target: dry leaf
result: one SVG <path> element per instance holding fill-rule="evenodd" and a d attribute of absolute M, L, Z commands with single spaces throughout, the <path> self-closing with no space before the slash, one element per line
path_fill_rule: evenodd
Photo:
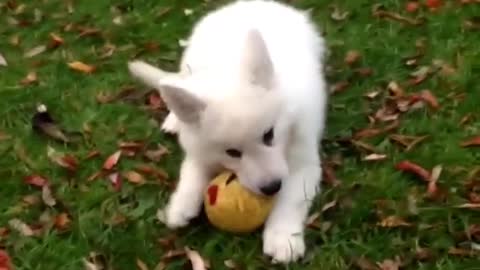
<path fill-rule="evenodd" d="M 416 26 L 423 24 L 423 20 L 418 20 L 403 16 L 397 13 L 391 12 L 386 11 L 381 9 L 379 5 L 376 5 L 373 10 L 373 15 L 374 17 L 391 19 L 394 20 L 411 25 Z"/>
<path fill-rule="evenodd" d="M 95 67 L 84 63 L 79 61 L 69 62 L 68 65 L 73 70 L 88 74 L 94 72 L 96 68 Z"/>
<path fill-rule="evenodd" d="M 443 4 L 444 3 L 440 0 L 426 0 L 425 3 L 425 4 L 429 9 L 434 10 L 440 8 Z"/>
<path fill-rule="evenodd" d="M 34 235 L 34 230 L 33 232 L 32 228 L 22 221 L 19 219 L 15 218 L 9 221 L 8 222 L 9 226 L 14 230 L 21 234 L 23 236 L 29 237 Z"/>
<path fill-rule="evenodd" d="M 50 41 L 49 48 L 51 49 L 56 48 L 65 43 L 62 37 L 54 33 L 50 33 Z"/>
<path fill-rule="evenodd" d="M 205 270 L 207 269 L 205 261 L 203 259 L 197 251 L 193 250 L 192 251 L 189 247 L 185 247 L 186 256 L 187 256 L 190 261 L 192 266 L 192 270 Z"/>
<path fill-rule="evenodd" d="M 410 223 L 405 221 L 405 220 L 400 217 L 396 216 L 389 216 L 377 223 L 378 226 L 390 228 L 401 227 L 411 227 L 413 224 Z"/>
<path fill-rule="evenodd" d="M 11 259 L 8 253 L 4 250 L 0 249 L 0 270 L 13 270 L 13 263 L 12 265 Z"/>
<path fill-rule="evenodd" d="M 98 150 L 93 150 L 89 152 L 85 158 L 85 160 L 89 160 L 94 158 L 100 156 L 101 152 Z"/>
<path fill-rule="evenodd" d="M 423 168 L 419 165 L 412 162 L 406 160 L 401 162 L 397 163 L 395 167 L 396 169 L 405 172 L 409 172 L 414 174 L 418 176 L 423 180 L 429 183 L 431 175 L 429 171 Z"/>
<path fill-rule="evenodd" d="M 139 270 L 148 270 L 148 267 L 143 261 L 138 258 L 136 260 L 136 264 Z"/>
<path fill-rule="evenodd" d="M 107 158 L 103 165 L 103 168 L 107 170 L 111 170 L 118 162 L 121 156 L 122 152 L 122 151 L 119 150 L 114 153 Z"/>
<path fill-rule="evenodd" d="M 121 175 L 118 173 L 117 172 L 110 174 L 108 177 L 110 181 L 111 182 L 113 187 L 114 187 L 115 191 L 120 191 L 122 186 L 122 182 Z"/>
<path fill-rule="evenodd" d="M 19 82 L 23 85 L 30 85 L 35 83 L 38 82 L 38 77 L 36 72 L 34 71 L 32 71 L 28 73 L 25 78 L 24 78 Z"/>
<path fill-rule="evenodd" d="M 364 161 L 378 161 L 387 159 L 387 155 L 385 154 L 381 154 L 373 153 L 369 155 L 368 155 L 363 158 Z"/>
<path fill-rule="evenodd" d="M 430 137 L 429 135 L 419 136 L 414 136 L 398 134 L 393 134 L 389 136 L 389 139 L 405 147 L 405 151 L 408 152 L 421 142 Z"/>
<path fill-rule="evenodd" d="M 459 248 L 455 247 L 451 247 L 450 249 L 449 247 L 448 254 L 451 255 L 465 257 L 475 257 L 480 255 L 480 252 L 476 251 L 472 249 Z"/>
<path fill-rule="evenodd" d="M 56 164 L 73 172 L 77 170 L 78 166 L 78 161 L 74 156 L 70 155 L 65 155 L 58 153 L 57 153 L 55 149 L 49 146 L 47 146 L 47 156 L 50 160 L 51 161 Z"/>
<path fill-rule="evenodd" d="M 338 6 L 334 5 L 331 6 L 331 7 L 333 10 L 330 16 L 333 20 L 338 21 L 342 21 L 346 19 L 350 14 L 350 12 L 346 11 L 344 11 L 340 10 Z"/>
<path fill-rule="evenodd" d="M 42 188 L 42 199 L 44 203 L 48 206 L 52 207 L 56 205 L 56 201 L 52 194 L 52 192 L 49 186 L 48 185 L 44 185 Z"/>
<path fill-rule="evenodd" d="M 336 206 L 337 202 L 337 200 L 333 200 L 333 201 L 327 203 L 322 207 L 321 212 L 324 212 Z"/>
<path fill-rule="evenodd" d="M 463 147 L 467 147 L 480 146 L 480 136 L 475 136 L 477 137 L 474 137 L 460 143 L 462 144 L 459 144 Z"/>
<path fill-rule="evenodd" d="M 436 165 L 432 170 L 430 178 L 427 189 L 427 193 L 429 196 L 433 196 L 437 195 L 438 191 L 437 183 L 443 169 L 441 165 Z"/>
<path fill-rule="evenodd" d="M 362 256 L 363 257 L 354 258 L 353 262 L 359 269 L 364 270 L 377 270 L 379 269 L 377 265 L 368 259 Z"/>
<path fill-rule="evenodd" d="M 38 175 L 31 175 L 25 177 L 24 180 L 25 183 L 38 187 L 42 187 L 48 185 L 49 185 L 49 183 L 47 179 L 42 176 Z"/>
<path fill-rule="evenodd" d="M 57 230 L 62 231 L 64 231 L 68 229 L 71 223 L 71 221 L 68 214 L 66 213 L 61 213 L 55 217 L 55 221 L 54 224 Z"/>
<path fill-rule="evenodd" d="M 399 84 L 395 81 L 390 81 L 387 86 L 387 91 L 388 89 L 389 93 L 395 97 L 403 97 L 405 94 L 405 90 L 399 86 Z"/>
<path fill-rule="evenodd" d="M 43 45 L 39 45 L 31 49 L 24 53 L 24 58 L 30 58 L 38 55 L 46 51 L 47 47 L 48 46 Z"/>
<path fill-rule="evenodd" d="M 0 53 L 0 66 L 8 66 L 8 64 L 4 56 Z"/>
<path fill-rule="evenodd" d="M 237 264 L 231 259 L 227 259 L 229 260 L 225 260 L 224 263 L 225 266 L 230 269 L 237 269 Z"/>
<path fill-rule="evenodd" d="M 158 148 L 154 150 L 149 150 L 145 151 L 144 155 L 146 157 L 152 161 L 157 162 L 159 162 L 163 156 L 164 156 L 170 153 L 168 149 L 164 146 L 160 144 L 158 144 Z"/>
<path fill-rule="evenodd" d="M 330 87 L 330 93 L 333 94 L 337 93 L 342 92 L 347 89 L 350 85 L 351 84 L 347 81 L 341 81 L 336 83 Z"/>
<path fill-rule="evenodd" d="M 420 98 L 424 101 L 431 107 L 435 109 L 438 109 L 440 106 L 438 102 L 436 97 L 432 94 L 430 90 L 422 90 L 420 94 Z"/>
<path fill-rule="evenodd" d="M 401 266 L 401 261 L 399 257 L 398 256 L 394 259 L 396 260 L 387 259 L 380 263 L 377 263 L 381 270 L 398 270 Z"/>
<path fill-rule="evenodd" d="M 431 249 L 427 248 L 417 247 L 417 248 L 415 252 L 415 258 L 420 261 L 426 261 L 431 259 L 435 256 L 434 255 Z"/>
<path fill-rule="evenodd" d="M 406 4 L 405 10 L 406 9 L 407 12 L 413 13 L 417 11 L 419 9 L 420 5 L 418 2 L 410 1 Z"/>
<path fill-rule="evenodd" d="M 364 95 L 366 97 L 370 99 L 374 99 L 376 97 L 380 94 L 380 91 L 379 90 L 376 90 L 369 92 Z"/>
<path fill-rule="evenodd" d="M 358 62 L 361 58 L 361 54 L 359 51 L 353 50 L 351 50 L 347 52 L 346 55 L 344 59 L 345 64 L 350 65 L 352 65 Z"/>
<path fill-rule="evenodd" d="M 128 171 L 123 174 L 123 178 L 124 177 L 130 182 L 136 184 L 140 184 L 140 185 L 145 183 L 145 180 L 143 176 L 137 172 L 132 170 L 133 171 Z"/>
<path fill-rule="evenodd" d="M 473 209 L 480 209 L 480 203 L 466 203 L 459 205 L 455 206 L 455 208 Z"/>
<path fill-rule="evenodd" d="M 335 173 L 334 168 L 324 163 L 322 163 L 322 175 L 323 173 L 322 181 L 334 187 L 338 186 L 342 183 L 341 182 L 336 176 Z"/>
<path fill-rule="evenodd" d="M 57 125 L 50 114 L 47 111 L 46 107 L 42 104 L 37 107 L 37 113 L 33 116 L 32 121 L 32 125 L 34 130 L 45 134 L 52 138 L 67 143 L 71 141 Z"/>

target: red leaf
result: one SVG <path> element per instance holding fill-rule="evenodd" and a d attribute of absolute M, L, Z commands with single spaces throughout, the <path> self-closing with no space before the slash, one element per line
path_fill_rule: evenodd
<path fill-rule="evenodd" d="M 431 181 L 430 180 L 431 175 L 429 171 L 423 168 L 419 165 L 409 161 L 402 161 L 395 166 L 396 169 L 401 171 L 408 172 L 412 173 L 418 176 L 423 180 L 427 182 Z"/>
<path fill-rule="evenodd" d="M 438 109 L 440 106 L 436 98 L 431 92 L 430 90 L 423 90 L 420 95 L 420 98 L 424 101 L 430 106 L 435 109 Z"/>
<path fill-rule="evenodd" d="M 426 0 L 425 3 L 428 8 L 432 9 L 436 9 L 442 6 L 443 4 L 441 0 Z"/>
<path fill-rule="evenodd" d="M 121 176 L 120 174 L 116 172 L 109 175 L 109 179 L 113 186 L 116 191 L 120 191 L 121 190 L 122 182 Z"/>
<path fill-rule="evenodd" d="M 106 161 L 104 163 L 103 168 L 107 170 L 111 170 L 118 162 L 122 153 L 123 152 L 119 150 L 108 157 Z"/>
<path fill-rule="evenodd" d="M 418 2 L 415 2 L 411 1 L 406 4 L 406 11 L 412 13 L 416 12 L 419 8 L 420 6 Z"/>
<path fill-rule="evenodd" d="M 66 155 L 61 158 L 61 159 L 66 168 L 72 171 L 76 171 L 78 166 L 78 161 L 74 156 L 70 155 Z"/>
<path fill-rule="evenodd" d="M 48 180 L 42 176 L 38 175 L 29 175 L 31 176 L 27 176 L 24 178 L 24 182 L 25 182 L 28 184 L 39 187 L 42 187 L 49 184 Z"/>
<path fill-rule="evenodd" d="M 480 146 L 480 136 L 479 136 L 472 138 L 465 141 L 461 143 L 462 148 L 463 147 Z"/>
<path fill-rule="evenodd" d="M 9 254 L 4 250 L 0 250 L 0 270 L 13 270 L 13 268 Z"/>

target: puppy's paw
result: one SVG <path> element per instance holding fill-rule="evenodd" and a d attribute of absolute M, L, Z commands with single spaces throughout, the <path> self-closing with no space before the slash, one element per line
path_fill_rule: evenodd
<path fill-rule="evenodd" d="M 169 113 L 165 119 L 162 124 L 161 129 L 163 132 L 171 134 L 175 134 L 178 133 L 178 120 L 174 114 L 170 113 Z"/>
<path fill-rule="evenodd" d="M 169 228 L 171 229 L 175 229 L 187 226 L 190 220 L 198 216 L 199 212 L 198 207 L 191 205 L 187 203 L 169 203 L 165 208 L 158 210 L 157 214 L 157 218 Z"/>
<path fill-rule="evenodd" d="M 302 232 L 294 232 L 287 230 L 284 228 L 280 229 L 272 228 L 267 227 L 264 232 L 263 237 L 263 250 L 264 254 L 272 257 L 273 263 L 283 263 L 285 264 L 296 261 L 300 258 L 304 256 L 305 250 L 305 245 Z"/>

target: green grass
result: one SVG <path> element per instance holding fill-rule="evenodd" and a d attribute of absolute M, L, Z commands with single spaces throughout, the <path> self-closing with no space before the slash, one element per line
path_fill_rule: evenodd
<path fill-rule="evenodd" d="M 194 20 L 221 2 L 192 0 L 136 1 L 118 1 L 124 9 L 122 26 L 114 24 L 111 9 L 115 1 L 75 1 L 73 13 L 68 14 L 66 1 L 45 1 L 1 1 L 0 53 L 8 60 L 8 67 L 0 67 L 0 131 L 12 136 L 0 142 L 0 227 L 8 227 L 8 220 L 18 218 L 31 225 L 38 224 L 40 215 L 46 212 L 52 215 L 68 211 L 72 221 L 68 231 L 62 233 L 52 227 L 36 237 L 25 237 L 14 231 L 0 238 L 0 246 L 10 252 L 17 270 L 84 269 L 82 260 L 92 252 L 100 253 L 111 269 L 136 269 L 137 257 L 153 269 L 167 251 L 157 240 L 173 234 L 156 220 L 155 211 L 167 200 L 168 190 L 161 184 L 136 185 L 124 182 L 121 192 L 115 192 L 106 178 L 87 182 L 88 177 L 99 170 L 106 157 L 117 150 L 119 141 L 141 140 L 149 144 L 162 143 L 173 152 L 155 165 L 166 170 L 174 182 L 182 155 L 172 138 L 162 134 L 147 112 L 136 105 L 124 102 L 99 104 L 95 98 L 100 92 L 114 93 L 129 85 L 144 89 L 127 74 L 126 62 L 135 56 L 173 70 L 181 52 L 177 40 L 185 38 Z M 307 229 L 308 254 L 303 262 L 290 265 L 288 269 L 350 269 L 352 258 L 364 256 L 375 263 L 401 256 L 406 269 L 480 269 L 477 258 L 448 255 L 449 248 L 460 244 L 457 234 L 480 222 L 478 212 L 470 209 L 457 209 L 452 206 L 467 202 L 464 185 L 470 172 L 477 168 L 480 157 L 478 150 L 458 146 L 461 141 L 480 133 L 478 118 L 479 95 L 478 76 L 480 69 L 479 32 L 463 29 L 463 22 L 480 13 L 480 4 L 471 4 L 463 7 L 451 1 L 437 12 L 421 11 L 416 15 L 426 16 L 426 23 L 420 26 L 405 25 L 399 22 L 371 17 L 372 1 L 362 0 L 335 1 L 299 0 L 294 5 L 311 10 L 315 21 L 325 34 L 331 51 L 329 58 L 329 81 L 333 83 L 349 79 L 351 87 L 331 97 L 324 155 L 330 157 L 342 155 L 342 163 L 335 171 L 342 184 L 336 188 L 326 185 L 313 210 L 318 212 L 324 203 L 337 199 L 337 207 L 322 214 L 321 221 L 331 223 L 330 230 Z M 442 106 L 436 111 L 425 108 L 403 114 L 396 133 L 431 136 L 407 153 L 383 136 L 363 140 L 376 147 L 389 158 L 378 162 L 362 162 L 360 153 L 347 146 L 341 147 L 335 140 L 368 126 L 368 115 L 374 113 L 383 103 L 382 97 L 370 101 L 361 96 L 377 88 L 383 89 L 392 79 L 404 86 L 414 68 L 405 67 L 403 57 L 415 54 L 415 41 L 425 38 L 426 50 L 418 64 L 431 65 L 433 59 L 441 59 L 454 66 L 457 74 L 445 77 L 436 74 L 418 86 L 405 87 L 407 94 L 429 88 Z M 224 261 L 231 258 L 245 269 L 270 269 L 283 267 L 270 265 L 261 253 L 261 233 L 237 236 L 217 231 L 201 220 L 178 232 L 173 248 L 192 247 L 208 259 L 213 269 L 225 269 Z M 405 158 L 429 169 L 440 163 L 444 168 L 438 183 L 449 191 L 446 201 L 432 201 L 421 197 L 427 186 L 420 180 L 395 170 L 394 165 Z M 82 132 L 84 139 L 72 146 L 58 143 L 31 131 L 31 119 L 39 102 L 45 104 L 60 126 L 70 131 Z M 22 197 L 32 194 L 41 195 L 40 189 L 24 184 L 23 177 L 39 173 L 51 180 L 59 205 L 48 208 L 41 203 L 22 207 Z M 47 159 L 47 145 L 81 159 L 77 173 L 70 174 Z M 352 69 L 343 64 L 344 54 L 350 50 L 357 50 L 363 55 L 357 66 L 373 68 L 374 74 L 367 78 L 352 77 Z M 48 42 L 51 31 L 65 38 L 65 44 L 29 59 L 22 57 L 26 50 Z M 378 211 L 399 216 L 413 223 L 410 228 L 384 228 L 376 226 Z M 68 23 L 99 28 L 103 36 L 77 37 L 78 31 L 64 31 Z M 89 75 L 71 71 L 66 64 L 76 60 L 95 65 L 98 70 Z M 6 24 L 7 17 L 33 22 L 35 7 L 45 15 L 40 22 L 21 27 Z M 118 171 L 128 171 L 135 165 L 149 163 L 140 157 L 121 159 Z M 414 259 L 417 246 L 429 248 L 437 255 L 424 263 Z M 351 14 L 344 21 L 334 21 L 330 17 L 332 3 Z M 405 1 L 382 1 L 388 10 L 405 14 Z M 37 71 L 39 83 L 25 86 L 18 83 L 31 71 Z M 170 260 L 166 269 L 182 269 L 188 261 L 184 256 Z M 111 57 L 100 60 L 101 49 L 108 42 L 118 47 Z M 408 211 L 408 196 L 419 193 L 417 214 Z M 120 225 L 109 225 L 103 222 L 120 213 L 128 219 Z M 26 5 L 20 15 L 5 6 L 7 2 Z M 100 150 L 102 157 L 87 161 L 82 160 L 91 150 Z M 459 122 L 468 113 L 474 113 L 474 119 L 460 127 Z M 158 49 L 140 52 L 149 41 L 158 44 Z M 7 40 L 16 35 L 21 39 L 18 46 L 11 45 Z M 453 100 L 451 92 L 466 95 L 463 100 Z M 380 199 L 388 202 L 381 209 L 375 205 Z M 192 9 L 195 13 L 186 17 L 183 9 Z M 85 133 L 83 125 L 90 125 L 91 133 Z"/>

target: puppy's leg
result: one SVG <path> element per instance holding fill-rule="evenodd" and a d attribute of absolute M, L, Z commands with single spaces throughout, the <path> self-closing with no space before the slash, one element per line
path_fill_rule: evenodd
<path fill-rule="evenodd" d="M 318 144 L 315 140 L 297 137 L 289 153 L 289 162 L 291 165 L 291 170 L 289 178 L 285 179 L 281 190 L 278 195 L 276 203 L 266 223 L 263 235 L 263 249 L 264 253 L 272 257 L 274 262 L 287 263 L 295 261 L 304 255 L 305 251 L 304 234 L 304 224 L 308 214 L 311 203 L 319 191 L 319 185 L 321 178 L 321 170 L 318 150 Z"/>
<path fill-rule="evenodd" d="M 162 124 L 161 129 L 162 130 L 166 133 L 174 134 L 178 133 L 178 121 L 179 121 L 175 115 L 171 112 L 170 112 L 164 120 Z"/>
<path fill-rule="evenodd" d="M 203 200 L 203 193 L 209 181 L 209 174 L 206 167 L 187 155 L 181 166 L 180 174 L 180 178 L 176 189 L 171 196 L 167 205 L 164 209 L 160 210 L 157 217 L 170 228 L 172 229 L 186 226 L 191 219 L 197 216 L 200 212 Z"/>

